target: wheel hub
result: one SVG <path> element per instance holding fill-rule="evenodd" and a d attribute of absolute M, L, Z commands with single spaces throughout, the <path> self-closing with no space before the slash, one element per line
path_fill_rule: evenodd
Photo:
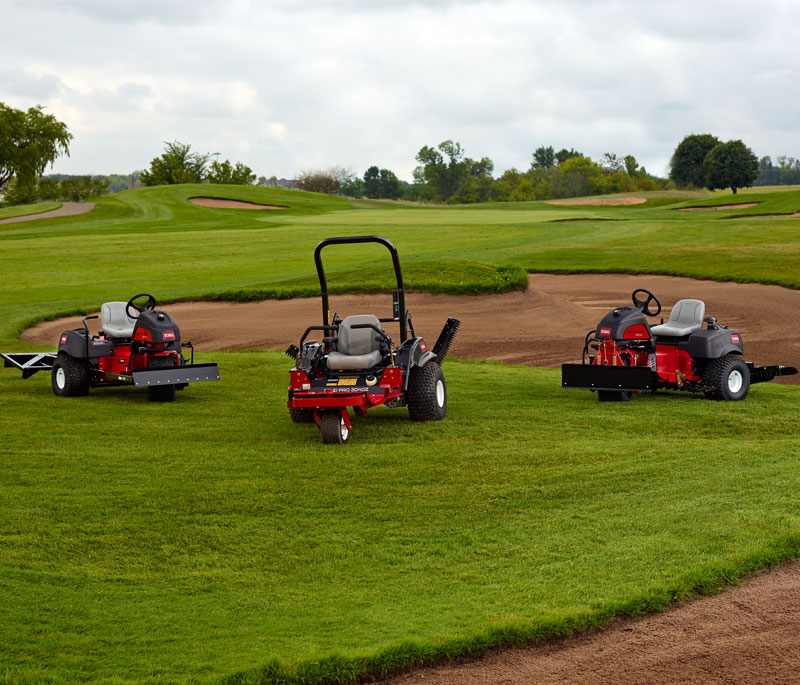
<path fill-rule="evenodd" d="M 65 372 L 63 368 L 59 367 L 56 371 L 56 382 L 59 389 L 63 390 L 65 386 L 66 380 Z"/>
<path fill-rule="evenodd" d="M 443 382 L 440 380 L 438 380 L 436 386 L 436 401 L 438 406 L 440 407 L 444 406 L 445 396 L 445 391 Z"/>
<path fill-rule="evenodd" d="M 728 377 L 728 388 L 732 393 L 736 393 L 740 391 L 743 385 L 743 378 L 741 372 L 737 370 L 732 370 Z"/>

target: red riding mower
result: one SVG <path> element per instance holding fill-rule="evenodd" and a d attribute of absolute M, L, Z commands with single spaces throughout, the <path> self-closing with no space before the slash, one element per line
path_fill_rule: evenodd
<path fill-rule="evenodd" d="M 725 401 L 744 400 L 752 383 L 771 381 L 774 377 L 798 374 L 797 368 L 782 366 L 756 367 L 752 362 L 744 362 L 742 338 L 738 331 L 717 324 L 714 317 L 705 317 L 705 305 L 701 300 L 687 299 L 678 301 L 673 308 L 668 323 L 649 326 L 644 316 L 657 316 L 661 311 L 661 304 L 655 295 L 648 290 L 638 289 L 632 293 L 633 306 L 618 307 L 606 315 L 597 327 L 586 334 L 581 364 L 562 364 L 562 387 L 596 390 L 600 401 L 628 402 L 632 392 L 654 392 L 660 388 L 701 392 L 709 399 Z M 645 299 L 636 299 L 641 292 Z M 656 311 L 650 310 L 653 302 Z"/>
<path fill-rule="evenodd" d="M 175 400 L 175 391 L 186 387 L 188 383 L 219 380 L 217 364 L 193 364 L 193 345 L 189 342 L 181 343 L 179 327 L 167 312 L 155 309 L 156 301 L 152 295 L 145 293 L 134 296 L 127 302 L 109 302 L 102 305 L 100 317 L 102 328 L 98 335 L 91 336 L 87 320 L 98 319 L 97 314 L 83 318 L 83 328 L 64 331 L 61 335 L 57 353 L 3 353 L 4 366 L 20 368 L 24 379 L 42 370 L 50 370 L 53 392 L 59 396 L 82 396 L 88 394 L 91 387 L 130 385 L 147 388 L 149 401 L 168 402 Z M 183 358 L 180 348 L 190 348 L 191 362 Z M 143 298 L 148 298 L 142 303 L 137 302 Z"/>
<path fill-rule="evenodd" d="M 348 439 L 351 428 L 348 406 L 364 417 L 369 409 L 379 405 L 393 407 L 408 406 L 410 419 L 420 421 L 436 421 L 444 418 L 447 404 L 446 384 L 441 367 L 460 324 L 456 319 L 448 318 L 432 351 L 428 349 L 423 338 L 415 335 L 410 313 L 405 308 L 403 281 L 397 251 L 391 242 L 379 236 L 357 236 L 325 239 L 317 245 L 314 257 L 321 288 L 323 326 L 308 326 L 298 345 L 291 345 L 285 353 L 297 362 L 290 375 L 287 405 L 293 422 L 315 422 L 321 431 L 323 444 L 344 443 Z M 336 313 L 330 318 L 326 280 L 320 253 L 327 245 L 364 243 L 372 242 L 385 246 L 391 254 L 397 285 L 393 293 L 393 316 L 381 319 L 371 314 L 350 315 L 341 320 Z M 399 322 L 399 346 L 395 344 L 381 324 L 389 322 Z M 305 341 L 311 331 L 323 331 L 322 342 Z"/>

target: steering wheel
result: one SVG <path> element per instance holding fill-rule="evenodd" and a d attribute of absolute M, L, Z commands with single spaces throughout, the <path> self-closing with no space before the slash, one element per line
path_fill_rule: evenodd
<path fill-rule="evenodd" d="M 138 314 L 146 310 L 152 311 L 156 305 L 156 300 L 151 294 L 145 293 L 141 293 L 132 297 L 126 304 L 126 313 L 129 318 L 137 318 Z M 143 305 L 137 304 L 136 300 L 144 297 L 148 298 Z M 137 315 L 132 314 L 133 310 L 137 311 Z"/>
<path fill-rule="evenodd" d="M 639 288 L 632 293 L 632 299 L 634 306 L 648 316 L 654 317 L 660 314 L 662 308 L 659 300 L 653 293 L 648 290 Z M 649 311 L 649 305 L 651 301 L 654 301 L 657 307 L 656 311 Z M 636 296 L 639 293 L 643 293 L 647 295 L 647 298 L 643 300 L 638 300 Z"/>

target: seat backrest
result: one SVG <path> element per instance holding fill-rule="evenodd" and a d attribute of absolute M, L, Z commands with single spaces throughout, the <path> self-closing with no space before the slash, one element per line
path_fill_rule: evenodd
<path fill-rule="evenodd" d="M 136 319 L 129 317 L 126 311 L 127 302 L 107 302 L 102 305 L 101 310 L 101 320 L 103 332 L 107 335 L 114 337 L 131 337 L 136 323 Z"/>
<path fill-rule="evenodd" d="M 371 328 L 352 329 L 353 324 L 372 324 L 383 330 L 377 317 L 373 315 L 353 315 L 345 317 L 339 324 L 337 346 L 337 351 L 343 354 L 352 355 L 363 355 L 380 349 L 380 343 L 376 340 L 377 334 L 375 330 Z"/>
<path fill-rule="evenodd" d="M 705 312 L 705 306 L 704 302 L 696 299 L 682 299 L 675 304 L 670 314 L 669 320 L 669 324 L 677 325 L 682 327 L 695 326 L 699 329 L 702 325 Z"/>

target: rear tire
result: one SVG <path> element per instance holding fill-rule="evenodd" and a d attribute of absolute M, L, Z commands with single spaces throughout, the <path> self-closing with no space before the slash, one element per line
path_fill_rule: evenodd
<path fill-rule="evenodd" d="M 62 350 L 53 364 L 51 376 L 51 382 L 54 393 L 58 396 L 69 397 L 84 396 L 88 394 L 90 386 L 89 369 L 87 361 L 83 359 L 76 359 Z"/>
<path fill-rule="evenodd" d="M 343 444 L 348 440 L 350 432 L 345 423 L 341 411 L 336 410 L 334 411 L 325 411 L 319 413 L 319 423 L 322 435 L 322 440 L 324 444 Z"/>
<path fill-rule="evenodd" d="M 702 374 L 703 383 L 710 389 L 704 392 L 707 398 L 719 401 L 738 401 L 744 399 L 748 393 L 750 385 L 750 374 L 747 365 L 739 356 L 728 354 L 708 362 Z"/>
<path fill-rule="evenodd" d="M 418 421 L 439 421 L 445 417 L 447 404 L 447 391 L 444 377 L 441 367 L 434 361 L 429 361 L 421 367 L 415 367 L 411 368 L 406 397 L 407 403 L 411 420 Z"/>
<path fill-rule="evenodd" d="M 171 402 L 175 400 L 176 394 L 176 389 L 175 385 L 167 385 L 163 386 L 148 386 L 148 400 L 152 402 Z M 172 356 L 151 357 L 148 364 L 148 369 L 174 368 L 175 364 Z"/>

